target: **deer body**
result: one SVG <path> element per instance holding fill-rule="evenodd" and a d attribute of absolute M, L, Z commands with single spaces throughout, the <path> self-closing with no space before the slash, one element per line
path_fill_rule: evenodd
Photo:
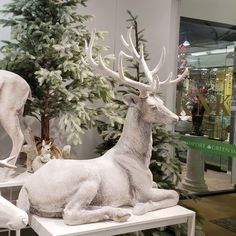
<path fill-rule="evenodd" d="M 140 210 L 139 203 L 145 203 L 153 199 L 152 191 L 159 200 L 159 205 L 155 209 L 176 205 L 178 200 L 178 195 L 175 191 L 169 190 L 160 190 L 152 188 L 152 175 L 148 167 L 150 162 L 152 147 L 151 125 L 150 120 L 154 119 L 154 115 L 146 117 L 147 121 L 143 119 L 143 111 L 146 111 L 143 106 L 153 106 L 153 103 L 147 105 L 147 100 L 155 100 L 158 98 L 152 97 L 147 99 L 141 99 L 139 102 L 143 104 L 131 104 L 125 122 L 122 134 L 117 144 L 102 156 L 98 158 L 90 160 L 53 160 L 42 167 L 27 181 L 23 188 L 19 197 L 19 206 L 25 210 L 46 217 L 63 217 L 66 223 L 70 225 L 79 224 L 103 220 L 107 218 L 119 221 L 124 221 L 131 215 L 116 207 L 129 206 L 136 206 L 135 214 L 142 214 L 146 212 L 146 207 Z M 94 208 L 94 217 L 91 213 L 84 211 L 84 208 Z M 173 112 L 169 122 L 177 121 L 177 117 Z M 55 182 L 48 181 L 49 176 Z M 152 111 L 158 115 L 158 111 Z M 76 213 L 71 215 L 75 209 Z M 160 121 L 157 115 L 156 120 Z M 163 198 L 163 204 L 160 203 Z M 81 215 L 78 218 L 77 214 Z M 138 106 L 141 106 L 142 110 Z"/>
<path fill-rule="evenodd" d="M 63 217 L 65 223 L 69 225 L 73 225 L 100 221 L 109 219 L 121 222 L 126 220 L 130 217 L 130 213 L 119 207 L 130 206 L 134 207 L 133 214 L 143 214 L 149 211 L 176 205 L 178 201 L 178 194 L 172 190 L 165 190 L 153 188 L 153 181 L 151 172 L 148 167 L 149 167 L 152 149 L 152 123 L 159 124 L 171 124 L 177 121 L 178 117 L 165 107 L 161 99 L 155 96 L 152 92 L 161 83 L 152 80 L 152 73 L 159 69 L 161 63 L 160 62 L 153 72 L 148 72 L 148 68 L 143 59 L 143 54 L 140 58 L 149 78 L 150 85 L 140 83 L 129 79 L 125 77 L 121 65 L 123 52 L 119 58 L 118 72 L 113 71 L 106 67 L 101 58 L 98 65 L 91 56 L 93 40 L 93 36 L 86 50 L 90 63 L 96 69 L 100 72 L 105 71 L 107 75 L 119 79 L 128 84 L 136 88 L 140 91 L 140 96 L 132 94 L 125 95 L 123 99 L 125 104 L 129 106 L 122 133 L 120 138 L 116 145 L 99 158 L 88 160 L 52 160 L 37 171 L 25 184 L 20 193 L 18 202 L 20 207 L 26 211 L 30 211 L 41 216 L 52 217 Z M 123 40 L 126 47 L 133 43 L 129 38 L 129 43 Z M 47 181 L 52 178 L 55 181 Z M 166 81 L 169 82 L 170 78 Z"/>
<path fill-rule="evenodd" d="M 2 126 L 11 139 L 12 141 L 12 149 L 9 157 L 13 157 L 0 162 L 0 167 L 9 167 L 14 168 L 17 158 L 22 146 L 25 138 L 29 143 L 29 130 L 27 130 L 23 122 L 24 105 L 27 99 L 31 97 L 31 91 L 29 86 L 25 80 L 17 74 L 4 70 L 0 70 L 0 122 Z"/>

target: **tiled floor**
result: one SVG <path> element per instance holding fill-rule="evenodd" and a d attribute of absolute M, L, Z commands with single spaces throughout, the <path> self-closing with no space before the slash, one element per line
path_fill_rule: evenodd
<path fill-rule="evenodd" d="M 183 204 L 196 210 L 204 219 L 204 221 L 202 227 L 203 231 L 205 234 L 205 236 L 236 236 L 236 233 L 223 227 L 222 227 L 211 222 L 211 220 L 226 218 L 231 217 L 236 217 L 236 193 L 232 194 L 226 194 L 211 196 L 204 197 L 200 198 L 196 201 L 190 200 L 183 200 L 182 203 Z"/>
<path fill-rule="evenodd" d="M 209 191 L 216 191 L 220 190 L 233 189 L 233 187 L 231 183 L 231 174 L 229 173 L 213 171 L 214 170 L 207 170 L 205 173 L 205 180 Z"/>
<path fill-rule="evenodd" d="M 196 201 L 192 200 L 185 200 L 181 201 L 181 203 L 196 210 L 204 219 L 204 222 L 202 226 L 202 229 L 206 236 L 236 236 L 236 233 L 233 232 L 211 222 L 211 220 L 224 218 L 231 217 L 236 217 L 236 194 L 220 194 L 222 195 L 209 196 L 200 198 Z M 231 181 L 231 173 L 220 172 L 208 169 L 208 170 L 204 172 L 204 178 L 206 183 L 208 187 L 209 192 L 213 191 L 232 190 L 233 188 Z M 186 174 L 186 167 L 184 164 L 183 167 L 182 178 L 184 178 Z"/>

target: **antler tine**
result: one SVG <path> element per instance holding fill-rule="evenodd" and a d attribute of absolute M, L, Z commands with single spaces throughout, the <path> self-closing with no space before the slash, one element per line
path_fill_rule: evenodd
<path fill-rule="evenodd" d="M 95 30 L 94 30 L 91 35 L 89 45 L 85 39 L 85 51 L 88 58 L 89 63 L 92 64 L 93 67 L 98 68 L 98 64 L 95 61 L 92 56 L 92 48 L 94 43 L 95 37 Z M 85 62 L 85 61 L 83 58 L 82 60 Z"/>
<path fill-rule="evenodd" d="M 17 168 L 16 166 L 9 163 L 10 161 L 16 157 L 15 155 L 13 156 L 11 156 L 5 159 L 0 161 L 0 167 L 5 167 L 14 169 Z"/>
<path fill-rule="evenodd" d="M 142 56 L 141 58 L 141 55 L 139 55 L 133 43 L 132 38 L 132 27 L 130 27 L 127 32 L 127 38 L 128 44 L 128 48 L 127 48 L 131 53 L 136 60 L 141 60 Z"/>
<path fill-rule="evenodd" d="M 165 61 L 166 55 L 166 50 L 164 46 L 162 49 L 162 51 L 161 56 L 159 61 L 155 68 L 151 71 L 151 73 L 152 75 L 156 74 L 163 65 Z"/>
<path fill-rule="evenodd" d="M 153 91 L 155 90 L 156 82 L 153 78 L 152 74 L 149 68 L 148 67 L 144 57 L 144 53 L 143 44 L 141 44 L 140 49 L 140 55 L 137 51 L 133 43 L 132 38 L 132 27 L 130 27 L 127 33 L 127 42 L 124 38 L 122 34 L 121 39 L 124 45 L 129 51 L 132 55 L 134 59 L 140 62 L 143 68 L 145 74 L 152 88 L 152 92 Z"/>
<path fill-rule="evenodd" d="M 85 51 L 87 55 L 89 64 L 94 68 L 100 73 L 104 72 L 109 76 L 113 76 L 113 77 L 117 76 L 117 74 L 106 66 L 100 54 L 99 53 L 98 59 L 99 57 L 99 63 L 96 63 L 94 59 L 93 58 L 92 53 L 92 49 L 94 44 L 95 38 L 95 30 L 94 30 L 91 35 L 90 41 L 88 45 L 87 41 L 85 41 Z"/>
<path fill-rule="evenodd" d="M 123 56 L 126 56 L 127 58 L 127 54 L 125 54 L 122 50 L 119 54 L 118 67 L 118 71 L 120 80 L 124 82 L 124 84 L 127 84 L 139 90 L 140 94 L 140 97 L 146 97 L 148 92 L 148 91 L 152 91 L 152 86 L 150 85 L 144 84 L 140 82 L 135 81 L 128 78 L 124 75 L 123 64 Z"/>
<path fill-rule="evenodd" d="M 166 80 L 162 81 L 159 82 L 160 86 L 165 84 L 169 84 L 171 81 L 173 74 L 174 73 L 170 72 Z"/>
<path fill-rule="evenodd" d="M 171 80 L 170 83 L 171 84 L 177 83 L 183 79 L 187 76 L 189 75 L 189 70 L 187 67 L 184 72 L 180 75 L 178 75 L 178 78 L 174 80 Z"/>
<path fill-rule="evenodd" d="M 164 86 L 172 84 L 176 84 L 177 83 L 186 77 L 189 73 L 189 71 L 187 67 L 184 72 L 180 75 L 178 75 L 177 79 L 171 80 L 172 76 L 172 71 L 169 75 L 168 78 L 164 81 L 160 82 L 160 86 Z"/>

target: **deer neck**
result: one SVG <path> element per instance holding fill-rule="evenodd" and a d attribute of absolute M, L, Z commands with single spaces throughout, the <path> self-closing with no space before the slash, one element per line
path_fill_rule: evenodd
<path fill-rule="evenodd" d="M 136 108 L 132 107 L 129 107 L 125 121 L 122 133 L 117 145 L 122 152 L 123 153 L 128 157 L 137 158 L 146 165 L 149 166 L 150 162 L 151 155 L 152 149 L 152 128 L 151 124 L 146 122 L 142 119 L 140 111 Z"/>

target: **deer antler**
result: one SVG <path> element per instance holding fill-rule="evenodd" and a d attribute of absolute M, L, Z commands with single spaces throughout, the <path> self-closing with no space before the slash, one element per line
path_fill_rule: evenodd
<path fill-rule="evenodd" d="M 10 156 L 12 157 L 9 157 L 3 160 L 0 160 L 0 167 L 5 167 L 14 169 L 17 168 L 16 166 L 9 163 L 9 162 L 15 158 L 15 156 Z"/>
<path fill-rule="evenodd" d="M 99 57 L 99 62 L 97 63 L 93 58 L 92 53 L 92 49 L 94 42 L 95 36 L 95 32 L 93 32 L 91 36 L 91 38 L 89 44 L 85 41 L 85 49 L 88 59 L 89 64 L 98 72 L 109 76 L 120 81 L 125 84 L 135 88 L 140 91 L 140 96 L 146 97 L 148 91 L 152 91 L 153 89 L 153 85 L 150 85 L 139 82 L 132 80 L 124 75 L 123 66 L 123 56 L 125 56 L 129 58 L 133 58 L 122 51 L 119 53 L 118 66 L 118 72 L 112 70 L 105 65 L 105 63 L 102 58 L 100 54 Z"/>
<path fill-rule="evenodd" d="M 127 41 L 121 34 L 121 39 L 124 45 L 128 50 L 132 54 L 129 55 L 120 50 L 118 61 L 118 72 L 112 70 L 106 66 L 104 61 L 100 55 L 98 56 L 99 60 L 98 64 L 93 58 L 92 53 L 92 48 L 94 43 L 95 37 L 95 32 L 92 33 L 91 38 L 89 44 L 85 41 L 85 49 L 88 59 L 88 63 L 97 71 L 102 74 L 107 75 L 116 79 L 120 81 L 125 84 L 137 89 L 140 93 L 139 97 L 146 97 L 151 92 L 155 92 L 159 90 L 162 85 L 172 84 L 176 83 L 185 77 L 187 72 L 186 71 L 179 77 L 175 80 L 171 80 L 172 72 L 164 82 L 160 82 L 157 73 L 164 63 L 165 59 L 165 48 L 163 48 L 160 60 L 154 69 L 152 70 L 149 69 L 144 57 L 143 45 L 141 45 L 140 54 L 137 51 L 132 41 L 132 35 L 131 37 L 132 30 L 132 26 L 127 33 Z M 128 58 L 132 58 L 139 62 L 142 66 L 147 79 L 150 84 L 146 84 L 132 80 L 124 75 L 123 64 L 123 58 L 124 56 Z"/>

